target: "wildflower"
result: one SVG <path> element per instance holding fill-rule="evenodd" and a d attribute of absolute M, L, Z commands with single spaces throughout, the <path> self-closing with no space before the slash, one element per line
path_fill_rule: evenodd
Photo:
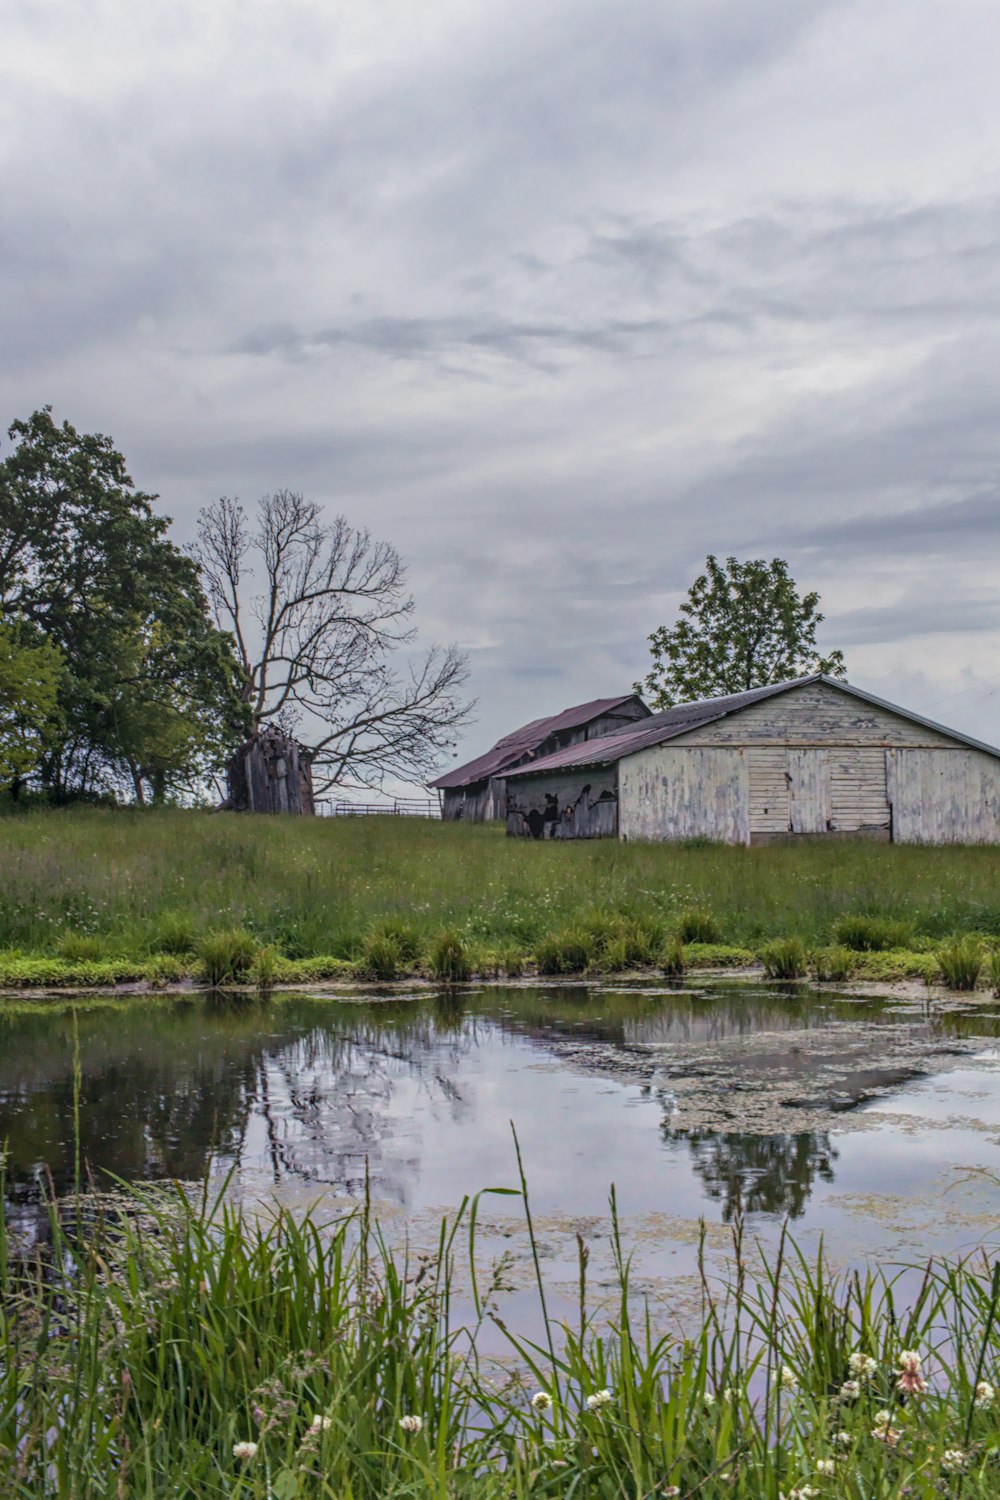
<path fill-rule="evenodd" d="M 834 1436 L 834 1440 L 838 1445 L 847 1447 L 852 1445 L 853 1439 L 852 1434 L 845 1430 L 840 1430 Z"/>
<path fill-rule="evenodd" d="M 408 1434 L 418 1434 L 422 1431 L 423 1423 L 422 1419 L 419 1415 L 413 1414 L 408 1414 L 399 1418 L 398 1424 L 402 1431 Z"/>
<path fill-rule="evenodd" d="M 550 1395 L 546 1391 L 538 1390 L 531 1398 L 530 1403 L 534 1410 L 540 1412 L 544 1412 L 550 1409 L 553 1403 Z"/>
<path fill-rule="evenodd" d="M 333 1425 L 333 1419 L 327 1415 L 315 1414 L 310 1425 L 310 1431 L 315 1432 L 329 1430 Z"/>
<path fill-rule="evenodd" d="M 850 1373 L 861 1381 L 869 1381 L 878 1369 L 877 1361 L 872 1357 L 860 1351 L 855 1351 L 850 1357 L 848 1362 Z"/>
<path fill-rule="evenodd" d="M 977 1409 L 988 1409 L 992 1406 L 995 1399 L 995 1388 L 987 1381 L 981 1381 L 976 1385 L 974 1404 Z"/>
<path fill-rule="evenodd" d="M 910 1394 L 922 1394 L 926 1389 L 926 1381 L 921 1371 L 921 1357 L 918 1351 L 909 1350 L 901 1352 L 898 1361 L 899 1372 L 896 1383 L 898 1389 L 901 1393 Z"/>
<path fill-rule="evenodd" d="M 729 1403 L 734 1403 L 739 1401 L 741 1393 L 739 1386 L 728 1385 L 722 1389 L 721 1394 L 722 1399 Z"/>
<path fill-rule="evenodd" d="M 702 1395 L 702 1404 L 706 1412 L 711 1411 L 715 1403 L 716 1397 L 710 1390 L 705 1390 Z"/>
<path fill-rule="evenodd" d="M 891 1423 L 892 1413 L 886 1409 L 877 1413 L 874 1419 L 874 1425 L 871 1431 L 871 1436 L 891 1447 L 895 1447 L 899 1443 L 900 1434 L 898 1430 L 892 1427 Z"/>
<path fill-rule="evenodd" d="M 668 1485 L 660 1490 L 660 1495 L 664 1497 L 671 1497 L 671 1500 L 681 1494 L 680 1486 L 675 1485 Z"/>
<path fill-rule="evenodd" d="M 946 1473 L 959 1473 L 964 1469 L 966 1462 L 966 1455 L 962 1449 L 953 1448 L 945 1450 L 941 1455 L 940 1464 L 941 1470 Z"/>
<path fill-rule="evenodd" d="M 842 1400 L 849 1401 L 855 1400 L 860 1394 L 861 1389 L 860 1384 L 857 1380 L 847 1380 L 842 1385 L 840 1389 L 840 1396 Z"/>
<path fill-rule="evenodd" d="M 830 1458 L 817 1459 L 815 1466 L 816 1472 L 820 1475 L 828 1477 L 834 1475 L 836 1468 L 836 1464 L 834 1459 Z"/>
<path fill-rule="evenodd" d="M 585 1403 L 590 1411 L 597 1411 L 611 1403 L 614 1399 L 611 1391 L 607 1389 L 603 1389 L 588 1396 Z"/>
<path fill-rule="evenodd" d="M 815 1486 L 804 1484 L 792 1489 L 786 1497 L 781 1491 L 779 1494 L 782 1500 L 812 1500 L 821 1493 Z"/>
<path fill-rule="evenodd" d="M 797 1383 L 795 1373 L 786 1365 L 782 1365 L 780 1373 L 780 1381 L 781 1387 L 787 1391 L 795 1391 Z"/>
<path fill-rule="evenodd" d="M 233 1451 L 233 1456 L 238 1459 L 245 1460 L 252 1459 L 256 1454 L 258 1450 L 258 1443 L 251 1441 L 242 1441 L 234 1444 Z"/>

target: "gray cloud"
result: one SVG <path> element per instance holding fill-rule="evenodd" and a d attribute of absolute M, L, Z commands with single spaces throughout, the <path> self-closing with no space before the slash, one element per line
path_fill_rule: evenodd
<path fill-rule="evenodd" d="M 0 402 L 7 421 L 47 401 L 82 428 L 112 432 L 142 487 L 160 492 L 182 538 L 206 499 L 293 485 L 395 540 L 409 561 L 424 636 L 470 646 L 482 716 L 469 749 L 550 708 L 625 687 L 644 670 L 647 632 L 670 617 L 707 552 L 787 557 L 801 585 L 822 591 L 828 644 L 845 643 L 859 684 L 929 700 L 958 690 L 968 732 L 1000 739 L 1000 703 L 985 686 L 994 656 L 998 448 L 994 387 L 1000 344 L 1000 183 L 990 145 L 1000 124 L 992 62 L 1000 42 L 1000 12 L 987 0 L 964 0 L 960 26 L 933 0 L 889 0 L 877 7 L 781 0 L 638 0 L 623 9 L 592 0 L 434 0 L 345 7 L 295 0 L 284 5 L 126 6 L 123 0 L 55 1 L 8 17 L 0 69 L 0 262 L 5 317 Z"/>

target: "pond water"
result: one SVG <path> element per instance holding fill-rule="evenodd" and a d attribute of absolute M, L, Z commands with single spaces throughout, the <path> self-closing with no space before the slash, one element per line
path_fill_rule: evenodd
<path fill-rule="evenodd" d="M 639 1284 L 677 1309 L 698 1293 L 694 1250 L 704 1218 L 709 1256 L 725 1257 L 732 1217 L 741 1210 L 766 1255 L 786 1217 L 806 1250 L 822 1237 L 834 1264 L 968 1251 L 993 1241 L 1000 1204 L 1000 1135 L 1000 1011 L 994 1002 L 957 1005 L 721 981 L 681 985 L 517 986 L 346 1000 L 327 996 L 140 998 L 108 1007 L 0 1012 L 0 1143 L 6 1143 L 8 1215 L 27 1241 L 43 1231 L 46 1182 L 67 1192 L 74 1173 L 74 1050 L 79 1058 L 80 1157 L 99 1186 L 108 1178 L 224 1182 L 247 1203 L 278 1201 L 340 1215 L 364 1192 L 365 1175 L 388 1232 L 433 1244 L 439 1216 L 482 1187 L 517 1185 L 511 1121 L 521 1143 L 541 1244 L 557 1298 L 572 1306 L 577 1233 L 593 1248 L 592 1278 L 608 1281 L 608 1191 L 613 1182 Z M 521 1211 L 513 1198 L 484 1199 L 481 1235 L 484 1254 L 509 1254 L 513 1293 L 530 1282 Z"/>

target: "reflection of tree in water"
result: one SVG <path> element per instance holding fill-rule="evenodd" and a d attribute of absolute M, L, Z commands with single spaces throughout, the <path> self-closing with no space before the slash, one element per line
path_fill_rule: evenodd
<path fill-rule="evenodd" d="M 380 1006 L 375 1017 L 355 1006 L 278 1005 L 206 995 L 193 1003 L 78 1015 L 81 1078 L 79 1106 L 81 1160 L 99 1186 L 107 1186 L 107 1172 L 130 1182 L 166 1177 L 198 1182 L 213 1164 L 262 1167 L 272 1181 L 293 1177 L 357 1193 L 363 1183 L 367 1157 L 373 1178 L 383 1171 L 394 1179 L 378 1186 L 402 1196 L 415 1156 L 400 1165 L 399 1141 L 406 1141 L 408 1122 L 392 1111 L 393 1096 L 404 1081 L 435 1109 L 461 1124 L 469 1106 L 455 1080 L 461 1058 L 477 1043 L 480 1026 L 452 1002 Z M 74 1149 L 73 1019 L 67 1015 L 14 1018 L 0 1027 L 0 1140 L 8 1146 L 7 1205 L 27 1230 L 44 1222 L 43 1196 L 49 1181 L 59 1196 L 73 1187 Z"/>
<path fill-rule="evenodd" d="M 828 1132 L 815 1131 L 761 1135 L 707 1130 L 675 1130 L 665 1121 L 662 1127 L 666 1140 L 687 1142 L 696 1174 L 702 1179 L 709 1197 L 723 1203 L 723 1220 L 729 1222 L 739 1206 L 745 1211 L 802 1216 L 811 1193 L 815 1178 L 832 1183 L 837 1155 Z"/>

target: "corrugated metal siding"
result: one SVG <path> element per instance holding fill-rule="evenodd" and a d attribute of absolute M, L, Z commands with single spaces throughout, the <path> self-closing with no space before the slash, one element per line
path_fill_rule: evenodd
<path fill-rule="evenodd" d="M 892 809 L 894 841 L 906 843 L 1000 843 L 1000 762 L 975 750 L 945 750 L 895 749 L 886 753 L 888 794 Z"/>
<path fill-rule="evenodd" d="M 631 840 L 681 840 L 701 837 L 728 843 L 748 843 L 750 837 L 748 764 L 741 748 L 682 748 L 669 744 L 650 748 L 619 762 L 619 828 L 622 837 Z"/>

